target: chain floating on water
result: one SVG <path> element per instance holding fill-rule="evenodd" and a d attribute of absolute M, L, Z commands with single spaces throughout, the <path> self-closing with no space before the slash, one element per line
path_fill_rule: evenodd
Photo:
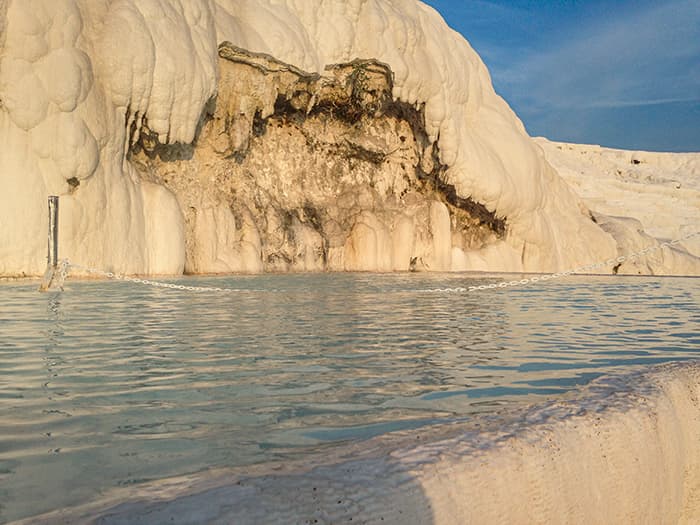
<path fill-rule="evenodd" d="M 531 277 L 518 280 L 506 281 L 484 285 L 450 288 L 440 288 L 425 290 L 423 291 L 428 293 L 463 292 L 470 292 L 514 287 L 548 281 L 565 277 L 575 274 L 585 274 L 601 268 L 619 265 L 627 261 L 635 261 L 649 254 L 664 248 L 678 245 L 682 242 L 696 236 L 700 232 L 693 232 L 673 240 L 664 242 L 654 246 L 651 246 L 630 254 L 611 258 L 605 261 L 593 264 L 589 264 L 565 271 L 551 274 L 537 275 Z"/>
<path fill-rule="evenodd" d="M 526 278 L 483 285 L 463 287 L 424 289 L 417 292 L 428 293 L 463 293 L 486 290 L 501 289 L 538 283 L 562 278 L 577 274 L 585 274 L 601 268 L 618 265 L 628 261 L 635 261 L 656 251 L 678 245 L 682 242 L 696 236 L 700 232 L 693 232 L 676 239 L 645 248 L 627 255 L 615 257 L 599 263 L 585 265 L 566 271 L 549 274 L 541 274 Z M 133 277 L 119 273 L 92 268 L 70 262 L 67 258 L 59 261 L 60 273 L 60 289 L 71 269 L 82 271 L 88 274 L 100 276 L 105 278 L 149 286 L 180 291 L 203 292 L 234 293 L 263 291 L 238 288 L 210 287 L 193 286 Z"/>
<path fill-rule="evenodd" d="M 216 287 L 207 287 L 191 286 L 161 281 L 157 281 L 135 277 L 132 277 L 127 275 L 88 267 L 72 263 L 67 260 L 62 261 L 67 267 L 85 272 L 92 275 L 97 275 L 108 279 L 128 282 L 150 286 L 175 290 L 185 291 L 208 292 L 236 293 L 243 292 L 249 292 L 253 290 Z"/>

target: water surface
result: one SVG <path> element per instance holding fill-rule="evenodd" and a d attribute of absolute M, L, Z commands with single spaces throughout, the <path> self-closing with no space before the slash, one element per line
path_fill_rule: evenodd
<path fill-rule="evenodd" d="M 418 275 L 319 274 L 185 279 L 180 283 L 243 289 L 235 294 L 182 292 L 121 282 L 69 282 L 64 292 L 37 293 L 35 283 L 0 283 L 0 523 L 91 500 L 111 488 L 218 467 L 237 466 L 320 453 L 347 440 L 360 440 L 388 432 L 497 412 L 499 408 L 556 398 L 603 374 L 632 371 L 656 363 L 700 357 L 700 280 L 684 278 L 577 277 L 517 288 L 466 293 L 425 293 L 429 289 L 482 284 L 495 281 L 455 275 Z"/>

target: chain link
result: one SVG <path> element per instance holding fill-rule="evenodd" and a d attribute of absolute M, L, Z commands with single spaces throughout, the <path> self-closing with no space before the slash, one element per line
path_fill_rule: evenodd
<path fill-rule="evenodd" d="M 68 260 L 64 259 L 59 262 L 59 270 L 60 284 L 63 285 L 68 274 L 70 268 L 70 264 Z"/>
<path fill-rule="evenodd" d="M 640 259 L 654 252 L 677 245 L 695 236 L 700 232 L 693 232 L 676 239 L 645 248 L 627 255 L 609 259 L 603 262 L 581 266 L 570 270 L 549 274 L 537 275 L 527 278 L 475 286 L 418 290 L 424 293 L 463 293 L 486 290 L 501 289 L 538 283 L 589 272 L 602 268 Z M 60 263 L 60 283 L 63 284 L 71 269 L 82 271 L 88 274 L 101 276 L 109 279 L 162 288 L 182 291 L 232 293 L 251 292 L 258 292 L 262 290 L 191 286 L 127 276 L 127 275 L 88 267 L 72 263 L 67 259 L 62 259 Z"/>

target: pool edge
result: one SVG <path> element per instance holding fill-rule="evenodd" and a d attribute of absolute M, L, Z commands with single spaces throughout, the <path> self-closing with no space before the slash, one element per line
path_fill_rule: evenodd
<path fill-rule="evenodd" d="M 521 408 L 509 424 L 475 427 L 473 423 L 443 425 L 385 436 L 352 445 L 309 466 L 297 464 L 242 468 L 178 478 L 113 493 L 102 501 L 13 522 L 17 524 L 46 523 L 154 524 L 159 523 L 334 523 L 338 522 L 422 524 L 485 523 L 700 523 L 700 361 L 656 365 L 646 371 L 598 378 L 570 399 Z"/>

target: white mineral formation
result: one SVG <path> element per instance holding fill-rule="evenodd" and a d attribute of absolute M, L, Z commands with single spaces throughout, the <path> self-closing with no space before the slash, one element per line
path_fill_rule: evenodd
<path fill-rule="evenodd" d="M 593 145 L 581 145 L 552 142 L 538 137 L 535 142 L 544 150 L 546 159 L 582 199 L 598 222 L 617 239 L 622 251 L 632 252 L 655 239 L 671 240 L 685 237 L 700 230 L 700 153 L 662 153 L 616 150 Z M 639 264 L 652 264 L 648 267 L 631 268 L 628 262 L 619 269 L 624 273 L 663 273 L 655 257 L 651 256 Z M 686 251 L 700 258 L 700 235 L 689 238 L 682 243 Z M 671 272 L 683 272 L 683 263 L 678 261 L 677 265 L 665 269 Z M 685 258 L 689 263 L 685 271 L 693 274 L 693 260 Z M 637 236 L 631 232 L 647 232 Z"/>
<path fill-rule="evenodd" d="M 277 270 L 469 270 L 552 271 L 605 260 L 632 248 L 657 243 L 635 223 L 603 217 L 621 215 L 611 202 L 591 210 L 551 166 L 509 107 L 493 90 L 485 65 L 462 37 L 447 27 L 436 11 L 415 0 L 58 0 L 0 0 L 0 174 L 0 276 L 42 274 L 45 264 L 46 196 L 61 195 L 60 256 L 82 265 L 125 273 L 160 274 Z M 650 263 L 617 269 L 635 273 L 700 273 L 700 261 L 681 246 L 662 249 Z M 650 224 L 651 235 L 668 235 Z"/>

